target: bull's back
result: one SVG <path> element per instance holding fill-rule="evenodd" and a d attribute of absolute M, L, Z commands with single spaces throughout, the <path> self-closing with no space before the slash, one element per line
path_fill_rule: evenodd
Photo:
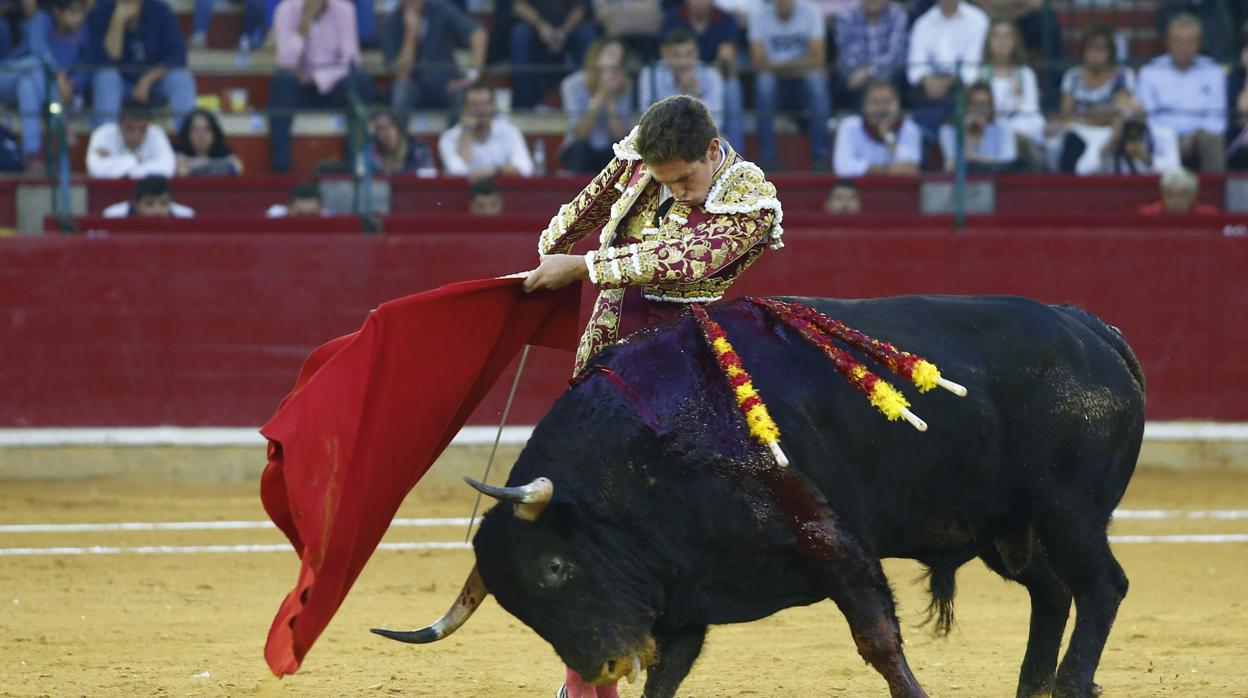
<path fill-rule="evenodd" d="M 779 331 L 786 342 L 761 342 L 739 349 L 775 415 L 791 457 L 851 523 L 868 529 L 882 550 L 903 554 L 967 545 L 984 528 L 1006 526 L 1027 514 L 1031 499 L 1056 482 L 1075 491 L 1092 492 L 1107 516 L 1120 498 L 1133 468 L 1143 424 L 1143 389 L 1123 351 L 1084 319 L 1053 306 L 1015 297 L 909 296 L 869 300 L 797 299 L 854 328 L 933 361 L 946 377 L 969 388 L 964 399 L 938 389 L 924 394 L 880 366 L 871 367 L 903 391 L 930 428 L 922 434 L 903 422 L 887 422 L 820 354 L 787 329 Z M 724 325 L 734 335 L 731 311 Z M 745 322 L 739 322 L 735 334 L 746 331 Z"/>

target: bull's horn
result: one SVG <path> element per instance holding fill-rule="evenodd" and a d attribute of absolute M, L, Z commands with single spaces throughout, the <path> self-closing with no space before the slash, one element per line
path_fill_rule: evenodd
<path fill-rule="evenodd" d="M 466 477 L 465 481 L 475 489 L 484 494 L 499 500 L 516 503 L 515 513 L 517 517 L 527 521 L 536 521 L 549 503 L 553 495 L 553 482 L 545 477 L 540 477 L 523 486 L 513 487 L 494 487 Z"/>
<path fill-rule="evenodd" d="M 488 591 L 475 565 L 455 602 L 440 620 L 427 627 L 412 631 L 396 631 L 374 628 L 370 631 L 376 634 L 392 639 L 408 643 L 423 644 L 440 640 L 453 633 L 472 615 L 488 594 Z"/>

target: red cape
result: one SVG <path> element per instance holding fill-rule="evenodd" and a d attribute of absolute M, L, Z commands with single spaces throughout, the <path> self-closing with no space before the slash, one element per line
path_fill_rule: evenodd
<path fill-rule="evenodd" d="M 520 278 L 461 282 L 386 303 L 370 313 L 360 330 L 319 347 L 305 361 L 294 388 L 261 431 L 269 440 L 268 463 L 261 480 L 261 498 L 269 516 L 289 539 L 302 561 L 298 582 L 282 603 L 270 629 L 265 649 L 266 662 L 278 677 L 295 672 L 310 647 L 329 622 L 382 537 L 404 497 L 439 456 L 501 374 L 525 344 L 572 350 L 576 345 L 580 284 L 555 292 L 523 293 Z"/>

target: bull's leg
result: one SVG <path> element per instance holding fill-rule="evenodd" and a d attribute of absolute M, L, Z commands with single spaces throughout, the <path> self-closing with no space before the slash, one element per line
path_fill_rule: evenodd
<path fill-rule="evenodd" d="M 643 698 L 670 698 L 675 695 L 677 689 L 690 670 L 701 650 L 707 630 L 707 625 L 682 627 L 679 631 L 656 633 L 657 651 L 658 661 L 648 668 Z"/>
<path fill-rule="evenodd" d="M 1089 524 L 1079 525 L 1078 520 L 1062 522 L 1054 517 L 1042 517 L 1040 535 L 1054 570 L 1073 594 L 1076 608 L 1076 620 L 1070 643 L 1058 668 L 1053 694 L 1053 698 L 1089 698 L 1098 694 L 1093 679 L 1120 603 L 1127 591 L 1128 580 L 1110 549 L 1104 525 Z"/>
<path fill-rule="evenodd" d="M 1017 698 L 1037 698 L 1050 695 L 1053 690 L 1058 656 L 1072 601 L 1071 593 L 1055 574 L 1040 550 L 1036 549 L 1026 567 L 1017 573 L 1011 572 L 994 547 L 980 557 L 990 568 L 1005 578 L 1019 582 L 1026 587 L 1031 598 L 1030 628 L 1026 652 L 1019 675 Z"/>
<path fill-rule="evenodd" d="M 820 577 L 829 595 L 846 617 L 859 654 L 881 674 L 888 683 L 892 698 L 927 698 L 925 693 L 909 668 L 903 652 L 900 628 L 896 616 L 894 599 L 878 559 L 863 552 L 860 548 L 847 546 L 843 557 L 823 562 Z"/>

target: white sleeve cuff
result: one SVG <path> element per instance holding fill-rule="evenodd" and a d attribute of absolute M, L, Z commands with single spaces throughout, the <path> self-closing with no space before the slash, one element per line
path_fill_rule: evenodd
<path fill-rule="evenodd" d="M 598 280 L 596 274 L 594 266 L 594 257 L 596 252 L 592 250 L 585 254 L 585 261 L 588 272 L 588 277 L 591 284 L 596 285 L 598 284 Z"/>

